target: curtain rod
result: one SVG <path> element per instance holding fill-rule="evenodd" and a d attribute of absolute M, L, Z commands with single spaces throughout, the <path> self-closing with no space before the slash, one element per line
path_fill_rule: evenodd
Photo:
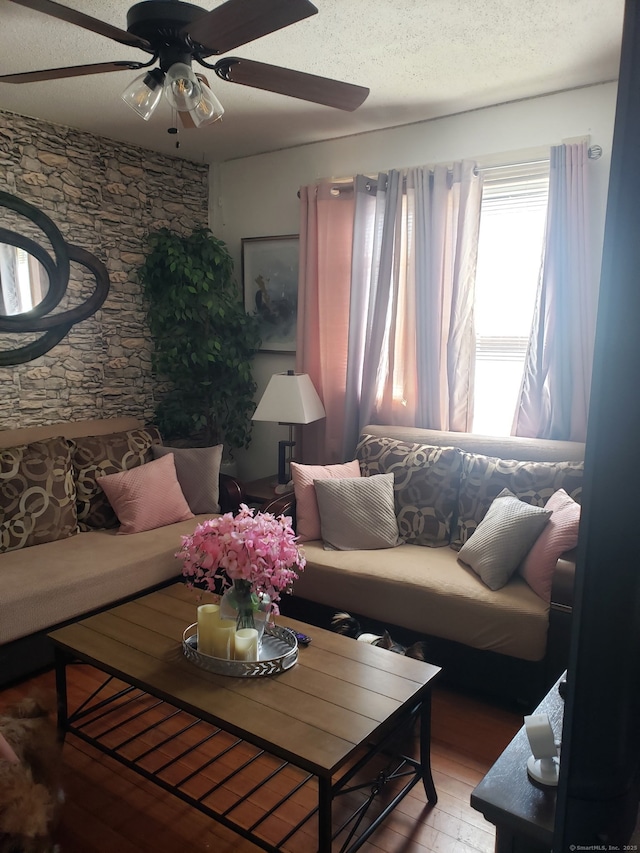
<path fill-rule="evenodd" d="M 550 162 L 550 157 L 545 157 L 532 160 L 526 160 L 521 162 L 500 164 L 491 166 L 476 166 L 474 173 L 477 174 L 512 167 L 517 167 L 539 165 Z M 344 181 L 338 180 L 332 190 L 337 196 L 342 191 L 353 191 L 353 183 L 347 184 L 347 181 L 353 182 L 353 177 Z M 599 160 L 603 153 L 602 146 L 596 145 L 588 147 L 588 158 L 592 160 Z M 366 176 L 372 181 L 376 181 L 377 177 Z M 300 192 L 298 189 L 296 197 L 300 198 Z M 341 182 L 344 185 L 340 186 Z"/>
<path fill-rule="evenodd" d="M 511 167 L 517 167 L 542 164 L 550 161 L 550 157 L 543 157 L 535 159 L 511 163 L 506 163 L 489 166 L 477 166 L 477 172 L 483 172 Z M 587 148 L 588 158 L 592 160 L 599 160 L 603 153 L 602 146 L 594 145 Z"/>

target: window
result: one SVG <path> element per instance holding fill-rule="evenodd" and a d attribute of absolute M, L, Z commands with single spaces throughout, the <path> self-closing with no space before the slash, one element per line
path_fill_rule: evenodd
<path fill-rule="evenodd" d="M 484 179 L 477 263 L 475 307 L 476 352 L 473 432 L 492 435 L 510 435 L 521 384 L 526 353 L 532 323 L 543 252 L 549 177 L 549 161 L 523 165 L 484 169 Z"/>

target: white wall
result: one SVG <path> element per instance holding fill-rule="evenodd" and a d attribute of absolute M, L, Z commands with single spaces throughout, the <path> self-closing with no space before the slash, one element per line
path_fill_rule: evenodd
<path fill-rule="evenodd" d="M 590 135 L 592 145 L 602 146 L 603 156 L 592 164 L 592 192 L 594 206 L 593 237 L 594 262 L 599 270 L 603 233 L 617 87 L 615 82 L 510 104 L 506 104 L 413 125 L 373 132 L 231 161 L 210 167 L 210 221 L 213 232 L 226 242 L 235 260 L 238 280 L 241 276 L 241 238 L 290 234 L 299 232 L 299 205 L 297 194 L 299 187 L 327 177 L 340 178 L 362 173 L 372 174 L 389 169 L 445 162 L 466 158 L 484 158 L 542 146 L 549 146 L 573 137 Z M 265 476 L 277 470 L 277 440 L 287 437 L 287 427 L 256 422 L 250 449 L 237 454 L 239 476 L 245 480 Z M 256 357 L 254 374 L 258 385 L 258 400 L 272 374 L 293 367 L 293 356 L 260 354 Z"/>

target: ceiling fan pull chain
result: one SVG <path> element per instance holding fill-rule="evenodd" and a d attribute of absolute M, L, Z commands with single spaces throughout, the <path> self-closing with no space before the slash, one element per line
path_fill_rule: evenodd
<path fill-rule="evenodd" d="M 180 147 L 180 141 L 176 138 L 179 133 L 177 111 L 172 106 L 171 108 L 172 126 L 168 128 L 168 133 L 176 136 L 175 146 L 178 150 Z"/>

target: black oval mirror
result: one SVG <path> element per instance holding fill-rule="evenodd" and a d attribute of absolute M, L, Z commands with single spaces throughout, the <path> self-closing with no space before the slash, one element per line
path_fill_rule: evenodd
<path fill-rule="evenodd" d="M 24 314 L 32 311 L 43 301 L 49 291 L 49 273 L 46 267 L 36 256 L 21 248 L 7 243 L 0 243 L 0 316 L 12 316 Z"/>
<path fill-rule="evenodd" d="M 96 257 L 84 249 L 66 243 L 59 230 L 48 216 L 28 203 L 7 193 L 0 192 L 0 366 L 24 363 L 46 353 L 62 339 L 73 325 L 91 316 L 103 303 L 108 293 L 110 284 L 107 269 Z M 66 293 L 69 280 L 71 260 L 91 270 L 96 280 L 95 290 L 83 303 L 72 308 L 51 313 L 61 302 Z M 4 345 L 15 341 L 15 335 L 29 333 L 29 342 L 16 347 Z M 33 341 L 33 333 L 42 333 L 41 337 Z"/>

